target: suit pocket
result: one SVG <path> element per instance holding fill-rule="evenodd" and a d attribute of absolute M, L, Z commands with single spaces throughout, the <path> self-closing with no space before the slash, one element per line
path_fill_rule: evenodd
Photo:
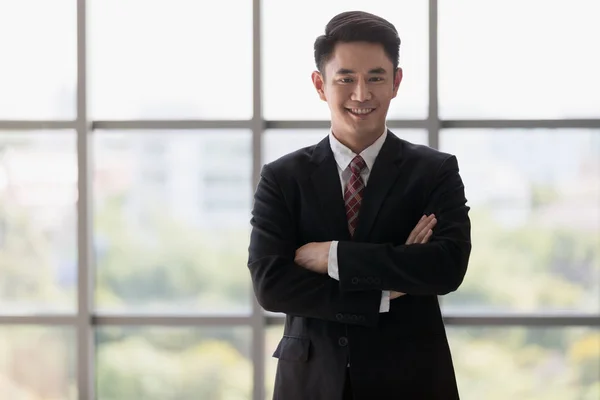
<path fill-rule="evenodd" d="M 307 338 L 288 336 L 283 336 L 273 354 L 273 357 L 283 360 L 290 361 L 305 362 L 308 360 L 310 344 L 310 340 Z"/>

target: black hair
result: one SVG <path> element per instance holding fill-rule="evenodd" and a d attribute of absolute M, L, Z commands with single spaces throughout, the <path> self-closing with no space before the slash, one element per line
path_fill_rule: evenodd
<path fill-rule="evenodd" d="M 399 64 L 399 50 L 401 41 L 397 31 L 393 24 L 382 18 L 373 14 L 361 11 L 348 11 L 334 16 L 328 23 L 325 28 L 325 34 L 318 37 L 314 44 L 314 54 L 316 66 L 319 71 L 324 75 L 324 67 L 334 51 L 335 45 L 339 42 L 353 42 L 364 41 L 372 43 L 378 43 L 382 45 L 386 54 L 394 66 L 394 73 L 397 69 Z"/>

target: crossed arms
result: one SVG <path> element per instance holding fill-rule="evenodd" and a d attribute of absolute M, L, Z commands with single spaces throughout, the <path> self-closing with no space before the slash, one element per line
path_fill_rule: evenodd
<path fill-rule="evenodd" d="M 340 316 L 352 315 L 357 317 L 343 322 L 371 326 L 377 325 L 382 289 L 396 292 L 393 296 L 406 293 L 412 295 L 442 295 L 456 290 L 464 278 L 470 253 L 470 225 L 462 181 L 459 175 L 456 159 L 449 156 L 441 166 L 432 185 L 425 210 L 426 215 L 435 212 L 436 220 L 435 233 L 427 243 L 410 244 L 398 245 L 339 241 L 338 246 L 339 281 L 332 278 L 324 271 L 310 270 L 311 264 L 302 260 L 302 250 L 296 248 L 294 221 L 274 171 L 266 165 L 263 169 L 260 181 L 256 190 L 251 222 L 252 228 L 250 240 L 248 265 L 257 299 L 263 308 L 270 311 L 340 322 Z M 319 245 L 326 249 L 327 243 Z"/>
<path fill-rule="evenodd" d="M 332 247 L 332 242 L 313 242 L 302 246 L 296 251 L 295 257 L 295 261 L 298 265 L 317 273 L 327 273 L 334 279 L 339 280 L 339 272 L 334 276 L 331 272 L 331 251 L 337 251 L 337 246 Z M 416 244 L 424 244 L 428 242 L 433 233 L 433 229 L 437 221 L 434 214 L 428 216 L 423 215 L 409 236 L 405 244 L 407 245 Z M 394 299 L 406 294 L 404 293 L 395 291 L 391 291 L 390 298 Z"/>

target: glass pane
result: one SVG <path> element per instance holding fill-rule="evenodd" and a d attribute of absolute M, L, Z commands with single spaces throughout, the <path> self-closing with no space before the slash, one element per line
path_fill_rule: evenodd
<path fill-rule="evenodd" d="M 251 329 L 243 327 L 209 328 L 128 328 L 112 327 L 98 329 L 96 337 L 98 347 L 97 360 L 97 392 L 99 400 L 142 399 L 147 400 L 183 399 L 224 399 L 241 400 L 250 399 L 252 394 Z"/>
<path fill-rule="evenodd" d="M 28 326 L 0 326 L 0 398 L 9 400 L 77 400 L 75 342 L 76 338 L 73 330 L 69 328 L 63 328 Z"/>
<path fill-rule="evenodd" d="M 248 0 L 226 0 L 208 3 L 200 1 L 174 0 L 149 2 L 145 0 L 91 0 L 90 5 L 90 96 L 91 112 L 96 119 L 150 119 L 173 118 L 222 119 L 248 119 L 252 117 L 252 2 Z"/>
<path fill-rule="evenodd" d="M 274 386 L 278 360 L 272 356 L 277 346 L 283 335 L 284 328 L 284 324 L 270 326 L 266 329 L 265 356 L 266 363 L 265 378 L 265 400 L 271 400 L 273 397 Z"/>
<path fill-rule="evenodd" d="M 248 312 L 251 308 L 250 281 L 246 266 L 251 198 L 251 136 L 248 131 L 133 132 L 97 132 L 95 136 L 94 201 L 94 225 L 97 274 L 96 300 L 98 308 L 107 311 L 163 312 Z"/>
<path fill-rule="evenodd" d="M 441 150 L 457 155 L 471 208 L 473 246 L 469 268 L 464 282 L 457 292 L 445 297 L 443 304 L 445 310 L 484 312 L 514 311 L 519 312 L 556 311 L 599 312 L 600 308 L 600 131 L 576 130 L 488 130 L 449 130 L 441 132 Z"/>
<path fill-rule="evenodd" d="M 439 71 L 440 113 L 443 118 L 583 118 L 600 117 L 600 59 L 597 52 L 600 29 L 596 16 L 600 15 L 600 2 L 587 0 L 557 1 L 533 0 L 519 1 L 440 0 L 439 17 Z"/>
<path fill-rule="evenodd" d="M 288 130 L 279 129 L 275 130 L 267 130 L 264 135 L 262 152 L 263 163 L 267 163 L 273 161 L 282 156 L 304 147 L 310 146 L 316 144 L 329 134 L 329 130 Z M 407 141 L 417 144 L 422 144 L 427 145 L 428 140 L 426 131 L 397 129 L 392 132 L 397 136 Z"/>
<path fill-rule="evenodd" d="M 0 314 L 61 313 L 74 312 L 76 307 L 77 261 L 76 235 L 77 170 L 75 135 L 71 132 L 52 131 L 48 132 L 0 132 L 0 272 Z"/>
<path fill-rule="evenodd" d="M 392 101 L 388 114 L 389 119 L 410 118 L 424 118 L 427 114 L 428 90 L 428 10 L 426 1 L 390 0 L 372 0 L 368 2 L 353 0 L 308 0 L 294 4 L 291 9 L 289 3 L 275 0 L 263 0 L 262 5 L 263 73 L 264 113 L 267 119 L 329 119 L 330 115 L 328 105 L 319 99 L 311 80 L 311 74 L 316 68 L 314 60 L 314 42 L 317 37 L 323 34 L 328 21 L 338 13 L 354 9 L 358 9 L 376 14 L 390 21 L 397 29 L 402 42 L 400 49 L 400 65 L 403 69 L 404 77 L 397 97 Z"/>
<path fill-rule="evenodd" d="M 46 1 L 42 0 L 0 0 L 0 52 L 3 60 L 0 64 L 0 119 L 18 120 L 37 119 L 73 119 L 76 114 L 76 89 L 77 73 L 76 50 L 76 2 L 71 0 Z"/>
<path fill-rule="evenodd" d="M 470 399 L 503 400 L 509 399 L 532 400 L 599 399 L 600 395 L 600 335 L 599 329 L 574 328 L 466 328 L 450 327 L 448 332 L 461 398 Z"/>

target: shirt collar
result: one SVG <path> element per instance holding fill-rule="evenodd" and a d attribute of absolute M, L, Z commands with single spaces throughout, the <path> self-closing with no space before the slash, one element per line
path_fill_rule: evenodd
<path fill-rule="evenodd" d="M 331 149 L 337 164 L 341 169 L 342 171 L 346 170 L 352 160 L 357 154 L 343 144 L 334 136 L 332 131 L 330 130 L 329 136 Z M 376 158 L 380 151 L 385 141 L 387 134 L 387 126 L 384 131 L 374 143 L 362 151 L 360 154 L 363 159 L 364 160 L 369 171 L 371 171 Z"/>

